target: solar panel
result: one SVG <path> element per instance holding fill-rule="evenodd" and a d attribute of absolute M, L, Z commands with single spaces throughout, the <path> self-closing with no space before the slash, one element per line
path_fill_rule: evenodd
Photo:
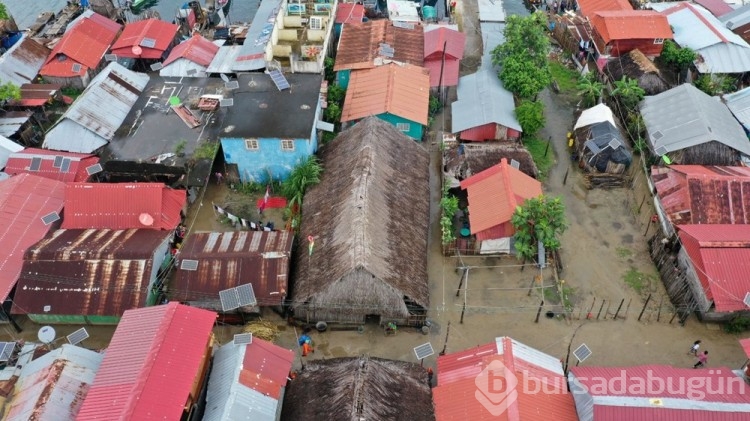
<path fill-rule="evenodd" d="M 667 154 L 668 153 L 667 149 L 663 146 L 659 146 L 655 151 L 655 152 L 657 156 L 662 156 Z"/>
<path fill-rule="evenodd" d="M 614 150 L 615 149 L 619 148 L 622 144 L 619 140 L 615 139 L 612 139 L 608 144 L 609 147 Z"/>
<path fill-rule="evenodd" d="M 220 291 L 219 293 L 220 301 L 222 306 L 222 310 L 225 312 L 239 308 L 239 305 L 236 288 L 231 288 L 229 289 Z"/>
<path fill-rule="evenodd" d="M 516 168 L 514 169 L 519 169 L 520 167 L 520 162 L 514 159 L 511 159 L 510 163 L 511 167 Z"/>
<path fill-rule="evenodd" d="M 414 349 L 415 354 L 418 360 L 421 360 L 434 354 L 434 351 L 432 346 L 430 342 L 423 344 L 416 347 Z"/>
<path fill-rule="evenodd" d="M 269 75 L 278 89 L 280 91 L 290 88 L 290 84 L 284 76 L 282 72 L 278 70 L 274 70 L 270 72 L 269 71 Z"/>
<path fill-rule="evenodd" d="M 197 69 L 187 69 L 186 71 L 186 75 L 189 76 L 191 76 L 197 73 Z"/>
<path fill-rule="evenodd" d="M 82 68 L 81 64 L 76 63 L 72 65 L 72 71 L 73 73 L 77 73 L 80 72 L 81 68 Z"/>
<path fill-rule="evenodd" d="M 104 55 L 105 61 L 110 62 L 115 61 L 117 60 L 117 56 L 114 54 L 106 54 Z"/>
<path fill-rule="evenodd" d="M 10 360 L 12 354 L 15 347 L 15 342 L 0 342 L 0 361 L 4 362 Z"/>
<path fill-rule="evenodd" d="M 582 362 L 592 355 L 592 351 L 588 348 L 586 344 L 581 344 L 573 353 L 576 358 L 577 358 L 578 362 Z"/>
<path fill-rule="evenodd" d="M 152 71 L 157 71 L 162 69 L 163 68 L 163 64 L 161 63 L 153 63 L 150 67 Z"/>
<path fill-rule="evenodd" d="M 393 24 L 394 27 L 405 29 L 414 29 L 414 25 L 406 22 L 398 21 L 394 21 Z"/>
<path fill-rule="evenodd" d="M 60 219 L 60 217 L 57 212 L 52 212 L 42 217 L 42 222 L 46 225 L 48 225 Z"/>
<path fill-rule="evenodd" d="M 596 144 L 593 140 L 588 140 L 584 143 L 584 147 L 588 148 L 590 150 L 595 154 L 597 154 L 601 152 L 601 150 Z"/>
<path fill-rule="evenodd" d="M 60 170 L 60 172 L 65 173 L 67 173 L 70 168 L 71 160 L 70 158 L 64 158 L 61 165 Z"/>
<path fill-rule="evenodd" d="M 381 51 L 381 55 L 388 58 L 393 58 L 394 54 L 394 52 L 393 51 L 387 52 Z"/>
<path fill-rule="evenodd" d="M 240 88 L 239 87 L 239 82 L 237 81 L 231 81 L 226 83 L 225 84 L 225 88 L 229 90 L 236 89 Z"/>
<path fill-rule="evenodd" d="M 750 292 L 748 292 L 745 296 L 743 301 L 746 306 L 750 307 Z"/>
<path fill-rule="evenodd" d="M 152 38 L 145 38 L 140 42 L 140 46 L 148 48 L 154 48 L 156 45 L 156 40 Z"/>
<path fill-rule="evenodd" d="M 102 165 L 97 163 L 86 168 L 86 171 L 89 176 L 92 175 L 99 173 L 99 172 L 103 171 Z"/>
<path fill-rule="evenodd" d="M 237 287 L 236 288 L 238 298 L 239 306 L 252 306 L 257 304 L 257 302 L 252 285 L 250 284 L 245 284 Z"/>
<path fill-rule="evenodd" d="M 55 168 L 60 168 L 63 158 L 62 156 L 55 156 L 53 164 L 54 169 Z"/>
<path fill-rule="evenodd" d="M 233 338 L 233 342 L 235 345 L 246 344 L 251 344 L 252 342 L 253 337 L 252 333 L 245 333 L 241 334 L 235 334 Z"/>
<path fill-rule="evenodd" d="M 186 259 L 181 261 L 180 269 L 193 271 L 197 270 L 199 262 L 198 260 L 192 260 Z"/>
<path fill-rule="evenodd" d="M 75 345 L 79 344 L 79 343 L 88 338 L 89 338 L 89 335 L 85 328 L 80 328 L 67 336 L 67 339 L 70 344 Z"/>
<path fill-rule="evenodd" d="M 37 171 L 41 168 L 42 158 L 38 157 L 33 157 L 30 164 L 29 171 Z"/>
<path fill-rule="evenodd" d="M 233 98 L 227 98 L 225 99 L 221 99 L 219 103 L 220 107 L 226 107 L 233 106 Z"/>

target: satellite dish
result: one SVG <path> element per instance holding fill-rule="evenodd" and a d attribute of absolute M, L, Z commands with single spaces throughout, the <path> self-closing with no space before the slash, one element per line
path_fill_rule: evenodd
<path fill-rule="evenodd" d="M 134 55 L 139 56 L 143 53 L 142 49 L 140 46 L 134 45 L 131 50 Z"/>
<path fill-rule="evenodd" d="M 50 326 L 43 326 L 38 332 L 38 339 L 42 342 L 46 344 L 52 343 L 55 339 L 56 335 L 55 329 Z"/>
<path fill-rule="evenodd" d="M 152 226 L 154 222 L 154 218 L 150 215 L 147 213 L 141 213 L 139 216 L 139 222 L 143 225 L 148 226 Z"/>

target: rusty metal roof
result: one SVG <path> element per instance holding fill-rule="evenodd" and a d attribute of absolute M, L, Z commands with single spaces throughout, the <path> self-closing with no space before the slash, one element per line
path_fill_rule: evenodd
<path fill-rule="evenodd" d="M 750 168 L 744 167 L 681 165 L 673 165 L 669 167 L 652 167 L 652 177 L 659 200 L 666 214 L 673 224 L 750 224 Z"/>
<path fill-rule="evenodd" d="M 370 69 L 353 71 L 350 78 L 341 118 L 342 122 L 357 120 L 367 117 L 387 113 L 424 125 L 428 125 L 428 118 L 430 78 L 427 70 L 421 67 L 391 63 L 386 65 Z"/>
<path fill-rule="evenodd" d="M 294 236 L 288 231 L 241 231 L 237 232 L 218 232 L 194 233 L 186 238 L 180 250 L 179 261 L 194 260 L 198 262 L 197 270 L 187 270 L 178 266 L 175 278 L 170 284 L 170 298 L 179 301 L 219 301 L 219 291 L 242 284 L 251 283 L 260 306 L 279 305 L 288 291 L 289 265 Z"/>
<path fill-rule="evenodd" d="M 152 230 L 62 230 L 56 231 L 27 250 L 19 279 L 14 301 L 14 313 L 42 313 L 45 306 L 51 306 L 50 314 L 71 315 L 98 315 L 119 316 L 124 310 L 145 306 L 149 284 L 156 273 L 154 258 L 162 259 L 158 251 L 166 254 L 171 232 Z"/>
<path fill-rule="evenodd" d="M 168 57 L 163 63 L 165 67 L 172 63 L 178 59 L 183 58 L 205 67 L 209 66 L 220 47 L 209 40 L 197 34 L 191 38 L 181 43 L 172 49 Z"/>
<path fill-rule="evenodd" d="M 90 177 L 87 172 L 87 168 L 98 163 L 100 159 L 94 155 L 54 151 L 44 149 L 32 148 L 26 148 L 20 151 L 10 154 L 4 171 L 9 174 L 13 175 L 23 173 L 31 173 L 43 177 L 66 182 L 78 182 L 85 181 Z M 41 161 L 37 170 L 31 170 L 32 163 L 36 160 Z"/>
<path fill-rule="evenodd" d="M 335 71 L 350 69 L 367 69 L 393 61 L 422 67 L 424 58 L 424 34 L 422 26 L 416 24 L 413 29 L 395 27 L 391 21 L 385 20 L 376 20 L 358 24 L 349 24 L 344 27 L 341 34 L 334 67 Z M 394 50 L 391 58 L 379 54 L 381 44 L 386 44 Z"/>
<path fill-rule="evenodd" d="M 145 19 L 139 21 L 128 23 L 123 30 L 121 34 L 111 48 L 111 53 L 115 54 L 119 57 L 149 59 L 161 59 L 163 54 L 171 45 L 180 26 L 158 19 Z"/>
<path fill-rule="evenodd" d="M 33 81 L 41 68 L 50 52 L 48 48 L 29 38 L 23 34 L 21 40 L 17 41 L 13 46 L 0 57 L 0 83 L 6 83 L 10 82 L 18 86 L 28 83 Z"/>

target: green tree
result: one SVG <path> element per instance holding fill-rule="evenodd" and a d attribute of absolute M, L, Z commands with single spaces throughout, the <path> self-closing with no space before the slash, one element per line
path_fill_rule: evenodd
<path fill-rule="evenodd" d="M 673 40 L 665 40 L 660 58 L 665 62 L 679 72 L 681 72 L 688 68 L 697 58 L 697 54 L 691 48 L 680 48 Z"/>
<path fill-rule="evenodd" d="M 342 113 L 341 107 L 335 102 L 330 102 L 324 112 L 324 120 L 331 123 L 338 124 L 340 121 Z"/>
<path fill-rule="evenodd" d="M 533 101 L 524 99 L 515 110 L 516 116 L 523 130 L 524 137 L 531 137 L 541 129 L 545 125 L 544 107 L 543 103 L 539 101 Z"/>
<path fill-rule="evenodd" d="M 733 91 L 735 88 L 734 80 L 729 76 L 724 74 L 702 74 L 693 82 L 694 86 L 710 96 L 715 96 L 719 94 Z"/>
<path fill-rule="evenodd" d="M 561 247 L 560 237 L 567 228 L 564 205 L 559 197 L 552 198 L 542 195 L 538 197 L 526 200 L 522 205 L 516 207 L 511 222 L 516 231 L 514 237 L 517 256 L 525 260 L 533 259 L 537 255 L 538 243 L 540 240 L 547 251 L 557 250 Z"/>
<path fill-rule="evenodd" d="M 8 81 L 7 83 L 0 85 L 0 101 L 4 102 L 11 100 L 21 100 L 21 91 L 19 87 Z"/>
<path fill-rule="evenodd" d="M 293 226 L 298 227 L 299 225 L 294 223 L 300 214 L 304 195 L 308 188 L 319 183 L 323 169 L 318 159 L 314 156 L 310 156 L 303 162 L 295 167 L 287 179 L 282 183 L 281 188 L 282 194 L 287 198 Z"/>
<path fill-rule="evenodd" d="M 577 86 L 579 94 L 582 97 L 585 107 L 592 107 L 598 103 L 602 95 L 605 86 L 597 79 L 594 73 L 589 73 L 588 75 L 580 80 Z"/>
<path fill-rule="evenodd" d="M 345 89 L 338 85 L 333 85 L 328 87 L 327 100 L 329 103 L 334 102 L 341 106 L 343 105 L 346 94 L 346 89 Z"/>
<path fill-rule="evenodd" d="M 504 60 L 502 68 L 499 73 L 499 77 L 506 88 L 515 94 L 519 98 L 533 99 L 552 82 L 552 77 L 548 64 L 539 66 L 527 58 L 522 56 L 510 56 Z"/>
<path fill-rule="evenodd" d="M 448 245 L 456 239 L 453 221 L 455 215 L 458 209 L 458 198 L 448 193 L 448 186 L 446 185 L 443 190 L 443 194 L 440 203 L 442 211 L 442 215 L 440 221 L 442 237 L 442 245 Z"/>
<path fill-rule="evenodd" d="M 504 33 L 506 41 L 494 49 L 492 53 L 492 62 L 501 68 L 499 75 L 506 88 L 521 98 L 533 99 L 547 86 L 551 83 L 552 79 L 548 62 L 548 54 L 550 47 L 550 42 L 546 32 L 546 18 L 543 13 L 538 12 L 529 16 L 523 17 L 516 15 L 508 16 Z"/>
<path fill-rule="evenodd" d="M 335 64 L 335 60 L 329 56 L 324 59 L 324 74 L 325 80 L 327 80 L 329 84 L 329 88 L 334 84 L 335 78 L 335 73 L 333 69 Z"/>
<path fill-rule="evenodd" d="M 638 84 L 637 80 L 623 76 L 622 79 L 614 82 L 615 87 L 612 91 L 611 94 L 619 100 L 621 105 L 627 110 L 633 110 L 637 108 L 638 104 L 645 96 L 645 92 Z"/>
<path fill-rule="evenodd" d="M 6 20 L 10 18 L 10 16 L 5 5 L 2 3 L 0 3 L 0 20 Z"/>

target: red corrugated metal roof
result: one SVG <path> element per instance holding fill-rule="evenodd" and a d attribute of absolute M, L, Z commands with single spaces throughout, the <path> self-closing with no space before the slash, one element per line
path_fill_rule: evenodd
<path fill-rule="evenodd" d="M 89 167 L 98 163 L 100 159 L 94 155 L 47 150 L 48 149 L 27 148 L 22 151 L 10 155 L 4 172 L 13 175 L 23 173 L 28 173 L 55 180 L 66 182 L 82 182 L 88 180 L 89 176 L 86 170 Z M 37 159 L 41 160 L 39 169 L 35 171 L 30 170 L 32 160 Z M 61 171 L 64 160 L 69 160 L 68 168 L 65 172 Z"/>
<path fill-rule="evenodd" d="M 432 389 L 437 421 L 457 420 L 499 420 L 546 421 L 550 420 L 567 421 L 577 421 L 577 417 L 572 396 L 567 392 L 567 385 L 559 362 L 558 372 L 553 372 L 533 361 L 541 355 L 547 363 L 555 358 L 516 342 L 506 336 L 493 343 L 461 352 L 438 357 L 438 386 Z M 496 369 L 498 365 L 511 373 L 518 383 L 515 389 L 518 397 L 505 401 L 507 407 L 498 414 L 493 414 L 477 399 L 477 393 L 481 394 L 479 376 L 486 368 Z M 545 385 L 542 391 L 529 389 L 528 384 Z M 509 374 L 505 374 L 504 388 L 508 385 Z M 502 345 L 502 352 L 498 347 L 499 340 Z"/>
<path fill-rule="evenodd" d="M 198 34 L 178 45 L 170 52 L 168 57 L 162 65 L 166 66 L 180 58 L 184 58 L 203 66 L 208 66 L 211 62 L 218 51 L 220 47 Z"/>
<path fill-rule="evenodd" d="M 20 174 L 0 182 L 0 228 L 0 247 L 3 251 L 0 261 L 0 298 L 6 299 L 17 281 L 23 262 L 23 255 L 26 249 L 44 237 L 49 229 L 49 225 L 45 225 L 41 218 L 53 212 L 60 213 L 63 207 L 65 188 L 64 183 L 46 178 L 28 174 Z"/>
<path fill-rule="evenodd" d="M 460 61 L 456 59 L 446 59 L 443 65 L 442 59 L 425 59 L 424 68 L 429 69 L 430 79 L 430 87 L 449 86 L 457 86 L 458 84 L 460 67 Z M 442 72 L 442 84 L 441 81 L 441 70 Z M 427 33 L 435 32 L 433 30 Z"/>
<path fill-rule="evenodd" d="M 376 61 L 385 62 L 379 52 L 380 44 L 386 44 L 392 47 L 394 51 L 393 56 L 387 60 L 418 66 L 422 66 L 424 61 L 424 33 L 421 25 L 415 25 L 412 29 L 393 26 L 393 22 L 386 19 L 379 19 L 361 23 L 354 23 L 345 26 L 342 30 L 336 54 L 335 71 L 345 70 L 366 69 L 376 67 Z"/>
<path fill-rule="evenodd" d="M 748 421 L 750 418 L 747 413 L 741 412 L 716 412 L 674 409 L 634 407 L 621 407 L 615 406 L 595 405 L 593 412 L 593 420 L 620 421 Z"/>
<path fill-rule="evenodd" d="M 179 28 L 177 25 L 158 19 L 146 19 L 127 24 L 123 30 L 121 35 L 112 47 L 111 53 L 115 54 L 119 57 L 131 58 L 154 59 L 160 59 L 164 53 L 172 43 Z M 144 42 L 145 39 L 153 40 L 153 45 L 148 41 Z"/>
<path fill-rule="evenodd" d="M 750 279 L 747 275 L 750 271 L 750 225 L 718 225 L 679 225 L 679 237 L 694 266 L 709 299 L 713 299 L 717 312 L 725 312 L 746 310 L 746 306 L 743 302 L 746 293 L 750 291 Z"/>
<path fill-rule="evenodd" d="M 67 31 L 63 37 L 55 46 L 40 71 L 40 75 L 45 76 L 68 77 L 80 76 L 86 73 L 89 68 L 96 68 L 121 29 L 120 25 L 94 12 L 91 16 L 84 18 Z M 73 64 L 80 64 L 81 69 L 73 71 Z"/>
<path fill-rule="evenodd" d="M 719 17 L 729 13 L 734 10 L 730 5 L 725 2 L 721 0 L 695 0 L 695 4 L 696 3 L 702 6 L 711 12 L 714 16 Z"/>
<path fill-rule="evenodd" d="M 77 416 L 77 421 L 100 420 L 180 420 L 186 406 L 197 400 L 199 396 L 190 396 L 210 356 L 212 329 L 216 319 L 216 313 L 172 302 L 166 305 L 126 311 L 116 329 L 97 374 Z"/>
<path fill-rule="evenodd" d="M 425 60 L 442 60 L 443 56 L 443 52 L 445 49 L 445 57 L 459 60 L 463 57 L 466 35 L 461 32 L 447 28 L 439 28 L 424 33 L 424 50 Z"/>
<path fill-rule="evenodd" d="M 337 11 L 335 21 L 335 23 L 360 23 L 363 21 L 365 14 L 365 10 L 363 5 L 359 3 L 339 3 L 337 7 Z"/>
<path fill-rule="evenodd" d="M 515 208 L 526 200 L 542 195 L 541 183 L 537 180 L 510 166 L 504 157 L 501 163 L 466 179 L 461 182 L 461 188 L 467 190 L 469 206 L 469 218 L 471 233 L 475 234 L 481 232 L 510 221 Z"/>
<path fill-rule="evenodd" d="M 252 344 L 247 344 L 239 379 L 239 383 L 264 395 L 279 401 L 282 397 L 282 391 L 286 384 L 294 359 L 294 352 L 260 339 L 254 338 Z"/>
<path fill-rule="evenodd" d="M 70 229 L 127 229 L 136 228 L 159 229 L 175 229 L 182 219 L 180 213 L 186 202 L 186 192 L 182 190 L 174 190 L 161 183 L 71 183 L 66 186 L 65 203 L 65 216 L 61 228 Z M 145 213 L 154 221 L 150 226 L 141 222 L 141 218 Z"/>
<path fill-rule="evenodd" d="M 628 0 L 578 0 L 578 4 L 580 12 L 582 15 L 591 19 L 595 13 L 602 11 L 632 10 L 634 9 Z"/>
<path fill-rule="evenodd" d="M 747 357 L 750 358 L 750 338 L 740 339 L 739 342 L 740 344 Z"/>
<path fill-rule="evenodd" d="M 605 43 L 615 40 L 640 40 L 663 39 L 673 39 L 673 34 L 666 16 L 658 12 L 651 10 L 624 10 L 620 11 L 598 11 L 590 18 L 592 25 L 601 36 Z"/>

